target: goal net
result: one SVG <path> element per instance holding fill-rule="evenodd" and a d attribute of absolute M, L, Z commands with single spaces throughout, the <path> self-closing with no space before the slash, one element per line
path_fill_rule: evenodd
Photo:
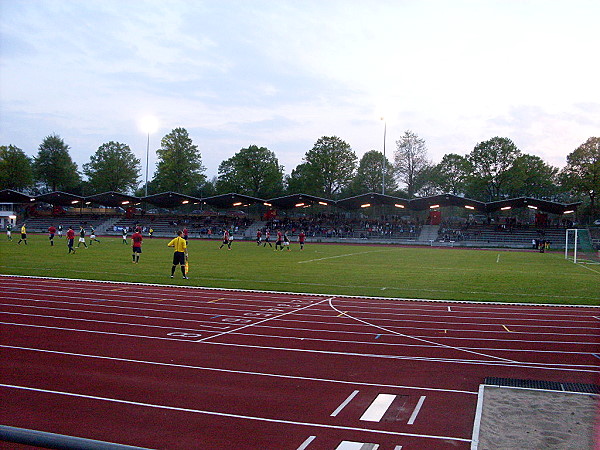
<path fill-rule="evenodd" d="M 594 246 L 588 229 L 566 229 L 565 252 L 565 258 L 577 263 L 600 264 L 600 251 L 594 247 Z"/>

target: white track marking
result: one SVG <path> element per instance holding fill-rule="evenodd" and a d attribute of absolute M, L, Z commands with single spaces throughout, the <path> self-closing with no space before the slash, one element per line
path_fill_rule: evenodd
<path fill-rule="evenodd" d="M 437 346 L 441 347 L 455 350 L 465 352 L 492 359 L 513 363 L 517 363 L 517 361 L 512 360 L 469 350 L 462 348 L 439 343 L 432 341 L 408 335 L 391 330 L 368 322 L 350 315 L 346 314 L 346 316 L 352 319 L 373 327 L 389 332 L 389 333 L 416 340 Z M 333 304 L 331 298 L 328 303 L 334 311 L 340 312 Z"/>
<path fill-rule="evenodd" d="M 298 448 L 297 450 L 305 450 L 316 437 L 317 436 L 309 436 Z"/>
<path fill-rule="evenodd" d="M 424 387 L 420 386 L 394 385 L 330 379 L 267 373 L 216 368 L 150 361 L 144 360 L 138 360 L 114 357 L 85 354 L 22 347 L 5 345 L 0 345 L 1 348 L 5 348 L 18 350 L 61 355 L 75 357 L 115 361 L 119 362 L 177 368 L 235 374 L 258 376 L 286 379 L 329 383 L 356 386 L 360 386 L 384 388 L 392 388 L 441 392 L 472 395 L 477 392 L 449 389 Z"/>
<path fill-rule="evenodd" d="M 308 427 L 372 433 L 377 434 L 423 438 L 442 440 L 449 440 L 463 442 L 470 442 L 472 439 L 466 438 L 408 433 L 351 427 L 305 422 L 268 418 L 211 411 L 140 402 L 74 393 L 62 391 L 58 391 L 14 385 L 0 384 L 0 387 L 10 389 L 64 396 L 128 405 L 149 408 L 214 416 L 229 418 L 264 422 L 298 426 L 304 426 Z"/>
<path fill-rule="evenodd" d="M 375 422 L 379 422 L 383 417 L 397 396 L 390 394 L 378 394 L 375 399 L 364 412 L 359 420 L 364 421 Z"/>
<path fill-rule="evenodd" d="M 426 398 L 426 396 L 421 396 L 407 423 L 409 425 L 413 425 L 421 409 Z"/>
<path fill-rule="evenodd" d="M 199 290 L 223 292 L 250 293 L 264 293 L 288 296 L 313 297 L 325 297 L 325 294 L 302 293 L 285 291 L 254 290 L 246 289 L 216 288 L 197 286 L 174 285 L 153 283 L 141 283 L 121 281 L 96 280 L 67 278 L 1 274 L 0 277 L 11 278 L 17 278 L 33 280 L 43 280 L 77 282 L 120 285 L 158 287 L 163 288 L 189 290 Z M 438 303 L 447 303 L 467 305 L 506 306 L 547 307 L 580 308 L 587 308 L 600 309 L 595 305 L 553 304 L 549 303 L 537 304 L 513 302 L 457 300 L 448 300 L 421 298 L 384 297 L 364 296 L 353 296 L 335 295 L 339 298 L 363 299 L 370 300 L 383 300 L 407 302 Z M 493 295 L 498 296 L 525 296 L 549 298 L 564 298 L 564 296 L 554 295 L 549 295 L 542 293 L 533 293 L 529 294 L 498 292 L 466 291 L 460 293 Z M 435 292 L 456 292 L 451 290 L 412 289 L 407 290 Z M 571 297 L 570 298 L 592 299 L 597 301 L 597 297 Z M 229 281 L 263 281 L 265 280 L 239 280 L 225 279 Z M 351 287 L 364 288 L 364 286 L 356 286 L 340 285 L 340 287 Z M 289 282 L 286 284 L 296 284 L 317 285 L 309 283 L 293 283 Z M 329 284 L 317 284 L 330 287 L 335 285 Z M 22 267 L 22 269 L 31 270 L 31 267 Z M 287 283 L 284 281 L 277 281 L 276 283 Z"/>
<path fill-rule="evenodd" d="M 335 417 L 342 411 L 344 407 L 348 405 L 353 398 L 360 392 L 359 390 L 355 390 L 342 402 L 330 416 Z"/>
<path fill-rule="evenodd" d="M 331 301 L 334 297 L 330 297 L 332 298 L 322 300 L 318 302 L 310 304 L 306 306 L 292 310 L 276 316 L 271 317 L 249 324 L 242 326 L 232 330 L 223 332 L 197 340 L 196 342 L 204 342 L 210 339 L 213 339 L 221 336 L 239 331 L 246 328 L 254 326 L 283 317 L 284 316 L 295 313 L 327 301 Z"/>

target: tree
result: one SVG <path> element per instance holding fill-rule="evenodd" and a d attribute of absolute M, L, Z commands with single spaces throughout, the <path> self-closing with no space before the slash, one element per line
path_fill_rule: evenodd
<path fill-rule="evenodd" d="M 382 171 L 385 170 L 385 184 L 386 192 L 394 192 L 398 188 L 393 176 L 393 167 L 380 151 L 372 150 L 365 153 L 360 160 L 357 171 L 352 183 L 349 193 L 355 195 L 371 192 L 383 192 L 382 179 L 383 181 Z"/>
<path fill-rule="evenodd" d="M 33 172 L 31 159 L 19 148 L 12 145 L 0 146 L 0 189 L 8 189 L 21 190 L 29 186 L 33 183 Z"/>
<path fill-rule="evenodd" d="M 590 137 L 588 140 L 567 156 L 567 164 L 560 175 L 561 180 L 564 186 L 575 193 L 583 196 L 587 196 L 590 202 L 590 212 L 594 218 L 597 212 L 595 199 L 600 191 L 600 137 Z"/>
<path fill-rule="evenodd" d="M 313 195 L 322 196 L 323 194 L 321 181 L 319 177 L 314 175 L 309 164 L 305 162 L 300 164 L 294 169 L 292 170 L 290 175 L 285 177 L 285 182 L 288 194 L 303 193 Z"/>
<path fill-rule="evenodd" d="M 33 164 L 35 177 L 53 191 L 60 190 L 67 191 L 74 188 L 79 184 L 81 180 L 76 163 L 71 158 L 69 151 L 69 146 L 64 143 L 63 139 L 56 135 L 52 135 L 46 137 L 40 145 L 37 157 L 35 159 Z"/>
<path fill-rule="evenodd" d="M 173 191 L 184 194 L 190 195 L 199 189 L 199 186 L 205 182 L 206 176 L 202 173 L 207 169 L 202 165 L 201 156 L 196 145 L 194 145 L 185 128 L 176 128 L 161 139 L 161 148 L 156 151 L 159 158 L 157 165 L 157 170 L 154 176 L 152 185 L 149 182 L 149 187 L 153 187 L 157 192 L 164 191 Z"/>
<path fill-rule="evenodd" d="M 139 183 L 140 169 L 140 161 L 133 153 L 128 145 L 111 141 L 100 146 L 94 155 L 90 156 L 90 162 L 83 165 L 83 172 L 88 178 L 89 184 L 92 190 L 97 193 L 109 191 L 132 192 L 136 189 Z"/>
<path fill-rule="evenodd" d="M 540 157 L 531 155 L 524 154 L 517 157 L 514 161 L 512 167 L 507 170 L 507 177 L 508 181 L 505 190 L 507 195 L 511 197 L 526 197 L 547 198 L 553 196 L 557 191 L 557 179 L 558 169 L 546 164 Z"/>
<path fill-rule="evenodd" d="M 520 155 L 520 151 L 510 139 L 506 138 L 495 137 L 489 140 L 479 143 L 467 157 L 472 166 L 472 172 L 469 178 L 472 187 L 481 192 L 485 193 L 482 199 L 486 201 L 491 201 L 501 199 L 506 193 L 505 188 L 510 178 L 510 174 L 509 170 L 512 166 L 514 162 Z"/>
<path fill-rule="evenodd" d="M 312 149 L 307 152 L 304 158 L 305 165 L 299 173 L 298 169 L 295 173 L 307 178 L 301 182 L 305 186 L 314 186 L 314 192 L 306 192 L 316 195 L 323 195 L 330 198 L 339 192 L 350 184 L 354 175 L 356 168 L 357 158 L 355 153 L 347 143 L 336 136 L 328 137 L 324 136 L 317 140 Z"/>
<path fill-rule="evenodd" d="M 424 170 L 430 166 L 427 156 L 427 151 L 425 141 L 410 131 L 406 131 L 405 133 L 396 143 L 397 148 L 394 154 L 394 169 L 399 181 L 405 184 L 409 197 L 413 197 L 417 190 L 416 182 L 420 172 Z"/>
<path fill-rule="evenodd" d="M 467 158 L 457 154 L 450 153 L 443 156 L 440 163 L 436 165 L 432 173 L 433 179 L 433 184 L 443 193 L 449 193 L 455 195 L 465 194 L 467 189 L 467 180 L 472 168 Z"/>
<path fill-rule="evenodd" d="M 283 192 L 283 167 L 279 165 L 278 160 L 273 152 L 264 147 L 252 145 L 247 148 L 243 148 L 232 157 L 220 164 L 218 170 L 219 176 L 217 184 L 217 190 L 222 193 L 235 192 L 261 198 L 271 198 Z"/>

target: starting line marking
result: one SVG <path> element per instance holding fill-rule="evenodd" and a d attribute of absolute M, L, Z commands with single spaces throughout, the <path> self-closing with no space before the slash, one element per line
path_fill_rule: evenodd
<path fill-rule="evenodd" d="M 390 394 L 379 394 L 376 398 L 367 409 L 360 418 L 362 421 L 379 422 L 385 414 L 397 396 Z"/>
<path fill-rule="evenodd" d="M 344 402 L 343 401 L 330 416 L 332 417 L 336 417 L 343 408 L 348 405 L 353 398 L 360 392 L 359 390 L 355 390 L 348 396 Z"/>
<path fill-rule="evenodd" d="M 409 425 L 413 425 L 419 413 L 426 398 L 426 396 L 421 396 L 407 423 Z"/>
<path fill-rule="evenodd" d="M 503 328 L 508 332 L 512 332 L 512 331 L 508 329 L 505 325 L 502 325 Z"/>

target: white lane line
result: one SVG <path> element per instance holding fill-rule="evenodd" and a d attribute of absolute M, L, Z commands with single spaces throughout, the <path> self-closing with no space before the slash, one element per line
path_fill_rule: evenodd
<path fill-rule="evenodd" d="M 303 310 L 314 306 L 324 302 L 332 300 L 337 297 L 333 297 L 325 299 L 318 302 L 309 304 L 309 305 L 286 312 L 276 316 L 271 317 L 239 327 L 235 329 L 219 333 L 200 339 L 194 342 L 205 342 L 210 339 L 212 339 L 228 334 L 235 333 L 243 329 L 250 327 L 259 325 L 263 323 L 277 319 Z"/>
<path fill-rule="evenodd" d="M 26 351 L 55 354 L 60 355 L 122 362 L 140 364 L 197 370 L 244 375 L 261 376 L 285 379 L 339 384 L 355 386 L 365 386 L 383 388 L 392 388 L 454 393 L 459 394 L 476 395 L 476 392 L 449 389 L 435 388 L 431 388 L 419 386 L 393 385 L 329 379 L 325 378 L 307 377 L 279 374 L 225 369 L 169 363 L 141 360 L 129 359 L 114 357 L 84 354 L 47 350 L 5 345 L 0 345 L 0 348 L 5 348 Z"/>
<path fill-rule="evenodd" d="M 363 414 L 360 419 L 361 421 L 379 422 L 385 414 L 392 403 L 395 399 L 397 395 L 385 394 L 379 394 Z"/>
<path fill-rule="evenodd" d="M 421 409 L 426 398 L 426 396 L 421 396 L 407 423 L 409 425 L 413 425 Z"/>
<path fill-rule="evenodd" d="M 346 314 L 347 317 L 370 326 L 383 330 L 389 333 L 434 345 L 440 347 L 468 353 L 506 362 L 518 364 L 520 362 L 509 359 L 482 353 L 469 350 L 464 348 L 456 347 L 436 342 L 397 332 L 384 327 L 379 326 L 375 324 L 358 318 L 348 314 Z M 330 307 L 339 313 L 342 312 L 333 305 L 332 301 L 335 297 L 330 298 L 332 299 L 328 299 Z"/>
<path fill-rule="evenodd" d="M 309 436 L 298 448 L 297 450 L 305 450 L 316 437 L 317 436 Z"/>
<path fill-rule="evenodd" d="M 0 388 L 12 389 L 51 394 L 100 401 L 165 410 L 191 413 L 230 418 L 299 426 L 358 432 L 365 432 L 377 434 L 423 438 L 427 438 L 441 440 L 449 440 L 463 442 L 470 442 L 471 438 L 466 438 L 399 432 L 355 427 L 342 426 L 278 419 L 219 412 L 148 403 L 131 401 L 126 400 L 58 391 L 14 385 L 0 384 Z"/>
<path fill-rule="evenodd" d="M 330 416 L 335 417 L 341 412 L 344 407 L 348 405 L 353 398 L 359 393 L 359 390 L 355 390 L 348 396 L 344 402 L 343 401 Z"/>

